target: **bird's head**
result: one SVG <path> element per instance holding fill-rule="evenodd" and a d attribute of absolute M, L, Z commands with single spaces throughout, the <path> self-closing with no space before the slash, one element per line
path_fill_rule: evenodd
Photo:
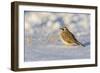
<path fill-rule="evenodd" d="M 60 30 L 67 32 L 65 31 L 69 31 L 67 27 L 63 27 L 59 29 L 62 29 Z"/>

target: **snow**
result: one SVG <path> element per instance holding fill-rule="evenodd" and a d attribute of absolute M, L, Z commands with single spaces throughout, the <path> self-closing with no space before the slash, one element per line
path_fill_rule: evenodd
<path fill-rule="evenodd" d="M 89 45 L 85 47 L 79 46 L 70 46 L 72 47 L 64 45 L 61 46 L 57 45 L 59 46 L 55 45 L 33 45 L 32 43 L 32 47 L 31 47 L 26 44 L 25 45 L 25 55 L 24 60 L 27 61 L 39 61 L 54 60 L 60 60 L 75 59 L 85 59 L 90 58 L 90 46 Z"/>

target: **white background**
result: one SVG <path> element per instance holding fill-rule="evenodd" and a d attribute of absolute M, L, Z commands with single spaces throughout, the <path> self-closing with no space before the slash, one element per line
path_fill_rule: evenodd
<path fill-rule="evenodd" d="M 15 0 L 0 0 L 0 73 L 14 73 L 14 72 L 10 70 L 10 62 L 11 56 L 10 58 L 11 50 L 11 37 L 10 39 L 11 35 L 11 10 L 10 12 L 11 6 L 11 2 Z M 99 58 L 98 60 L 99 64 L 98 67 L 94 67 L 78 68 L 62 69 L 48 70 L 32 71 L 26 71 L 25 73 L 86 73 L 84 72 L 89 73 L 99 73 L 100 71 L 100 58 L 98 57 Z M 97 6 L 99 7 L 98 10 L 99 12 L 98 13 L 100 13 L 100 5 L 99 6 L 100 1 L 98 0 L 20 0 L 23 1 L 40 2 L 53 3 L 71 4 L 74 4 L 81 5 L 79 4 L 84 5 L 92 5 Z M 100 46 L 98 46 L 98 55 L 100 55 L 99 50 L 100 52 Z M 98 28 L 100 27 L 99 23 L 100 23 L 99 21 L 98 23 Z M 100 19 L 99 17 L 100 15 L 98 14 L 98 19 Z M 100 35 L 98 32 L 98 37 L 100 37 Z M 100 39 L 98 39 L 98 44 L 100 41 Z M 97 31 L 100 32 L 100 29 Z M 25 72 L 21 72 L 23 73 Z"/>

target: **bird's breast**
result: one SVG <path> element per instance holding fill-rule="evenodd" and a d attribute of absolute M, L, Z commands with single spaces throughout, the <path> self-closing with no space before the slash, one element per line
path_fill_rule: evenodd
<path fill-rule="evenodd" d="M 73 42 L 70 37 L 69 34 L 62 32 L 60 34 L 60 38 L 63 43 L 67 45 L 72 45 L 73 43 Z"/>

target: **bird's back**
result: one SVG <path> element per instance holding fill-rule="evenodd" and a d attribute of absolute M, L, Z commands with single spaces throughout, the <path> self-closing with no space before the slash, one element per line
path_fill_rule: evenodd
<path fill-rule="evenodd" d="M 76 42 L 76 40 L 74 36 L 71 32 L 68 32 L 62 31 L 61 34 L 62 39 L 66 42 L 71 43 L 69 44 L 74 43 Z"/>

